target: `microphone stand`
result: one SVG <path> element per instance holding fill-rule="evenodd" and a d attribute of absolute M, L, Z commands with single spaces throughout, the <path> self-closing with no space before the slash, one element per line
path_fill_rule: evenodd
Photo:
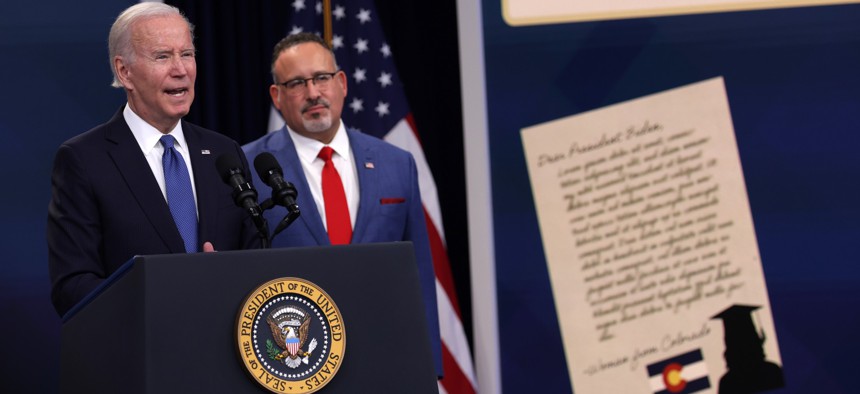
<path fill-rule="evenodd" d="M 267 240 L 269 243 L 274 240 L 274 237 L 287 228 L 293 221 L 299 217 L 301 212 L 297 204 L 293 204 L 286 207 L 288 212 L 286 216 L 281 220 L 273 233 L 270 239 Z M 275 205 L 271 198 L 264 200 L 260 205 L 261 211 L 264 211 L 273 208 Z"/>
<path fill-rule="evenodd" d="M 268 223 L 265 219 L 261 219 L 262 225 L 258 225 L 258 234 L 260 238 L 261 245 L 261 249 L 267 249 L 271 248 L 271 244 L 268 235 L 269 231 L 268 227 Z M 262 218 L 262 211 L 259 216 Z"/>
<path fill-rule="evenodd" d="M 255 204 L 252 205 L 246 205 L 245 208 L 252 221 L 257 229 L 261 242 L 261 248 L 266 249 L 270 248 L 270 240 L 268 236 L 269 230 L 267 221 L 263 215 L 263 209 Z M 238 188 L 234 190 L 233 194 L 234 200 L 240 206 L 245 204 L 241 202 L 248 200 L 256 201 L 257 197 L 257 193 L 248 182 L 238 185 Z"/>

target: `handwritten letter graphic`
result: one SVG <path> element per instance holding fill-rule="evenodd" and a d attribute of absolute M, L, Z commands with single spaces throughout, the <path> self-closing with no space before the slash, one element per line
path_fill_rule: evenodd
<path fill-rule="evenodd" d="M 750 305 L 758 334 L 764 332 L 763 349 L 768 361 L 781 362 L 726 94 L 722 78 L 717 78 L 523 129 L 522 138 L 572 384 L 577 394 L 616 392 L 651 392 L 647 365 L 700 348 L 711 381 L 717 383 L 726 372 L 723 322 L 712 318 L 733 305 Z M 718 390 L 713 384 L 703 392 Z"/>

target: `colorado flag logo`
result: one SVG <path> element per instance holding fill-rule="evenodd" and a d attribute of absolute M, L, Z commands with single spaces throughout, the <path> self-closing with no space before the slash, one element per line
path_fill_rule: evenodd
<path fill-rule="evenodd" d="M 690 352 L 682 354 L 648 365 L 649 383 L 652 390 L 655 394 L 686 394 L 701 391 L 710 387 L 707 368 L 700 349 L 696 349 Z"/>

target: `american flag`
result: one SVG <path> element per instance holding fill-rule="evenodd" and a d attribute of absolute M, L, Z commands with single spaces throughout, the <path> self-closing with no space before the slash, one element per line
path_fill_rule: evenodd
<path fill-rule="evenodd" d="M 440 393 L 475 393 L 476 389 L 474 370 L 469 347 L 463 327 L 446 250 L 441 213 L 434 180 L 426 161 L 412 116 L 393 61 L 392 52 L 386 41 L 372 0 L 330 1 L 332 34 L 331 41 L 339 66 L 348 76 L 349 91 L 341 117 L 347 126 L 375 136 L 412 153 L 418 168 L 419 180 L 436 276 L 437 296 L 444 372 L 445 376 L 440 382 Z M 323 36 L 324 6 L 321 1 L 292 0 L 292 11 L 286 33 L 313 32 Z M 273 107 L 268 130 L 277 130 L 283 126 L 283 120 Z"/>

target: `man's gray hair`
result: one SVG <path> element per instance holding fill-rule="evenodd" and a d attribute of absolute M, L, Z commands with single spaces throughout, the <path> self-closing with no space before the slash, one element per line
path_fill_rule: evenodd
<path fill-rule="evenodd" d="M 112 87 L 123 88 L 116 74 L 114 63 L 115 56 L 121 56 L 126 64 L 132 64 L 135 60 L 132 39 L 132 28 L 135 23 L 142 20 L 154 17 L 160 17 L 176 15 L 181 16 L 187 24 L 193 40 L 193 33 L 194 27 L 177 8 L 160 2 L 142 2 L 128 8 L 119 15 L 113 24 L 110 31 L 108 40 L 109 58 L 113 78 Z"/>

